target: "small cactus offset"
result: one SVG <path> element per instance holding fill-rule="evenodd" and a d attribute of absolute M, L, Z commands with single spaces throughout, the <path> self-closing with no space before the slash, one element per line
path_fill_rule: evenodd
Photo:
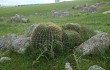
<path fill-rule="evenodd" d="M 85 41 L 94 35 L 95 35 L 95 32 L 90 29 L 87 28 L 76 23 L 69 23 L 64 26 L 63 27 L 64 30 L 73 30 L 79 33 L 81 36 L 83 40 L 84 41 Z"/>
<path fill-rule="evenodd" d="M 32 40 L 31 45 L 33 46 L 31 46 L 33 49 L 33 51 L 40 49 L 40 50 L 45 51 L 46 51 L 46 52 L 50 57 L 54 58 L 55 51 L 58 51 L 62 46 L 62 32 L 63 34 L 62 28 L 52 23 L 49 23 L 45 24 L 40 24 L 35 30 L 32 35 Z"/>
<path fill-rule="evenodd" d="M 63 40 L 65 47 L 67 47 L 69 49 L 73 50 L 76 46 L 80 45 L 83 41 L 83 40 L 78 32 L 77 32 L 73 30 L 64 30 Z M 67 50 L 67 49 L 66 48 L 66 50 Z"/>

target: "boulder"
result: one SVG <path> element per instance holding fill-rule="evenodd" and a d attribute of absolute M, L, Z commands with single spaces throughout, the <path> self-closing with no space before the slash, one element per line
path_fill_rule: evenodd
<path fill-rule="evenodd" d="M 8 57 L 1 57 L 0 59 L 0 63 L 3 63 L 5 61 L 10 61 L 12 59 Z"/>
<path fill-rule="evenodd" d="M 39 24 L 34 24 L 30 26 L 29 26 L 24 33 L 24 37 L 30 37 L 33 32 L 38 25 Z"/>
<path fill-rule="evenodd" d="M 102 13 L 104 14 L 110 14 L 110 11 L 106 11 L 104 12 Z"/>
<path fill-rule="evenodd" d="M 0 38 L 0 50 L 2 50 L 13 49 L 13 51 L 20 53 L 24 52 L 26 47 L 30 44 L 31 37 L 30 39 L 30 37 L 18 36 L 15 34 L 8 34 L 8 35 L 1 37 Z"/>
<path fill-rule="evenodd" d="M 11 47 L 12 45 L 12 41 L 16 39 L 17 39 L 17 35 L 15 34 L 9 34 L 0 38 L 0 50 L 3 50 L 9 48 L 13 48 Z"/>
<path fill-rule="evenodd" d="M 88 10 L 89 13 L 93 13 L 98 11 L 97 7 L 94 5 L 93 5 L 89 7 Z"/>
<path fill-rule="evenodd" d="M 71 67 L 69 62 L 66 62 L 65 65 L 65 69 L 68 70 L 73 70 L 72 67 Z"/>
<path fill-rule="evenodd" d="M 52 17 L 57 18 L 62 17 L 69 16 L 69 11 L 68 10 L 64 10 L 58 11 L 53 10 L 51 11 Z"/>
<path fill-rule="evenodd" d="M 13 40 L 12 44 L 14 51 L 20 53 L 24 53 L 24 52 L 27 46 L 28 47 L 29 46 L 31 38 L 27 37 L 28 38 L 20 38 Z"/>
<path fill-rule="evenodd" d="M 25 18 L 22 18 L 20 15 L 16 14 L 15 16 L 9 17 L 11 18 L 7 21 L 12 22 L 18 22 L 21 23 L 19 22 L 24 23 L 30 22 L 29 19 Z"/>
<path fill-rule="evenodd" d="M 88 70 L 105 70 L 105 69 L 97 65 L 92 65 L 94 66 L 90 66 Z"/>
<path fill-rule="evenodd" d="M 21 22 L 23 23 L 27 23 L 31 21 L 30 20 L 26 18 L 21 18 Z"/>
<path fill-rule="evenodd" d="M 0 21 L 3 21 L 4 19 L 4 17 L 0 17 Z"/>
<path fill-rule="evenodd" d="M 108 50 L 109 49 L 110 41 L 107 33 L 103 32 L 99 33 L 92 37 L 88 40 L 86 41 L 76 48 L 76 51 L 82 54 L 82 55 L 93 54 L 97 54 L 100 50 L 101 49 Z"/>
<path fill-rule="evenodd" d="M 9 22 L 21 22 L 21 18 L 22 19 L 20 15 L 16 14 L 15 16 L 10 17 Z"/>

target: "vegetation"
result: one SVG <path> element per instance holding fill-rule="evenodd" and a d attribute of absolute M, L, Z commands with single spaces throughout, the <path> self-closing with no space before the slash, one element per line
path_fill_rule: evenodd
<path fill-rule="evenodd" d="M 89 6 L 96 3 L 97 2 L 105 2 L 105 1 L 110 3 L 110 1 L 108 0 L 74 0 L 76 1 L 58 3 L 52 4 L 33 5 L 23 6 L 12 7 L 0 8 L 0 16 L 3 16 L 6 21 L 0 21 L 0 36 L 2 36 L 8 34 L 12 34 L 14 33 L 20 35 L 24 32 L 26 28 L 34 23 L 38 24 L 39 22 L 41 25 L 41 27 L 39 27 L 40 29 L 44 30 L 43 32 L 38 30 L 38 28 L 36 28 L 36 31 L 38 31 L 41 33 L 46 34 L 45 30 L 49 31 L 51 28 L 52 26 L 54 31 L 55 30 L 58 29 L 57 31 L 61 31 L 59 27 L 60 26 L 63 26 L 67 23 L 79 23 L 79 24 L 89 28 L 89 29 L 94 30 L 100 30 L 106 32 L 110 35 L 110 15 L 105 15 L 101 13 L 110 9 L 110 4 L 101 6 L 98 7 L 98 12 L 89 14 L 87 12 L 83 12 L 75 11 L 71 9 L 72 7 L 78 5 L 76 4 L 83 5 L 88 2 Z M 66 61 L 68 61 L 72 64 L 72 67 L 75 63 L 77 65 L 76 67 L 80 70 L 86 70 L 92 65 L 98 65 L 104 68 L 106 69 L 104 70 L 110 70 L 110 51 L 106 52 L 102 52 L 98 55 L 93 55 L 83 56 L 81 57 L 81 55 L 76 53 L 70 52 L 63 51 L 63 54 L 57 56 L 57 58 L 51 59 L 45 59 L 44 53 L 44 52 L 39 53 L 39 56 L 34 58 L 30 58 L 32 57 L 26 55 L 20 54 L 13 52 L 8 51 L 3 55 L 0 54 L 0 57 L 4 56 L 8 56 L 12 58 L 12 59 L 13 60 L 4 62 L 1 64 L 0 62 L 0 69 L 3 70 L 62 70 L 66 69 L 64 67 Z M 25 16 L 23 17 L 28 17 L 31 21 L 28 23 L 9 23 L 8 24 L 7 19 L 15 14 L 19 14 Z M 53 18 L 50 13 L 52 10 L 56 10 L 61 11 L 59 10 L 64 10 L 66 9 L 70 9 L 70 15 L 65 17 L 59 18 Z M 70 33 L 72 34 L 68 34 L 68 30 L 69 29 L 65 29 L 65 31 L 69 37 L 70 36 L 74 34 L 72 33 L 78 34 L 79 34 L 84 37 L 82 38 L 86 40 L 89 38 L 85 38 L 87 34 L 86 35 L 78 33 L 78 31 L 72 31 L 74 30 L 69 31 L 69 33 L 72 32 Z M 33 42 L 31 47 L 35 46 L 36 48 L 36 43 L 40 43 L 36 40 L 35 39 L 37 38 L 36 34 L 38 33 L 34 32 L 33 37 Z M 58 25 L 60 25 L 58 26 L 52 24 L 50 25 L 44 24 L 44 25 L 40 23 L 49 23 L 47 22 L 52 22 Z M 46 15 L 44 16 L 36 16 L 35 13 L 41 13 Z M 74 59 L 70 58 L 69 61 L 68 58 L 71 55 L 73 55 L 70 57 L 76 58 Z M 34 61 L 37 60 L 37 62 L 36 63 L 32 62 Z M 55 34 L 53 30 L 53 33 L 54 34 L 50 34 L 53 35 Z M 95 34 L 91 32 L 93 36 Z M 45 41 L 45 39 L 42 35 L 42 37 Z M 58 32 L 57 34 L 60 35 L 60 33 Z M 35 55 L 29 54 L 30 55 L 34 56 Z M 0 53 L 4 53 L 2 52 L 0 51 Z M 80 58 L 79 60 L 76 59 Z M 39 34 L 38 38 L 40 36 Z M 43 39 L 38 39 L 41 40 Z M 52 40 L 51 38 L 50 40 Z M 44 57 L 42 57 L 43 55 Z M 91 34 L 90 35 L 91 37 Z M 79 45 L 79 42 L 78 43 Z"/>

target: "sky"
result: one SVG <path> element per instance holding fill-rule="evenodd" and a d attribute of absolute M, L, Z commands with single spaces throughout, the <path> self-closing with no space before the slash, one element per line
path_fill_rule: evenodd
<path fill-rule="evenodd" d="M 54 0 L 0 0 L 0 4 L 5 5 L 18 5 L 31 4 L 37 4 L 50 3 L 54 3 L 56 1 Z M 62 1 L 72 1 L 70 0 L 59 0 Z"/>

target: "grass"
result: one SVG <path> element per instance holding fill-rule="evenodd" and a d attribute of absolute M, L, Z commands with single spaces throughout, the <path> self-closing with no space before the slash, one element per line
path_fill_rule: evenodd
<path fill-rule="evenodd" d="M 25 17 L 29 18 L 32 21 L 28 23 L 7 23 L 6 21 L 0 22 L 0 36 L 2 36 L 8 34 L 16 34 L 20 35 L 23 34 L 27 27 L 35 23 L 36 24 L 41 23 L 52 22 L 57 24 L 61 26 L 67 23 L 78 23 L 89 28 L 93 30 L 100 30 L 106 32 L 110 35 L 110 15 L 103 15 L 102 12 L 103 12 L 110 9 L 110 4 L 98 7 L 98 11 L 99 10 L 97 13 L 87 14 L 85 11 L 84 13 L 72 10 L 70 10 L 71 14 L 70 16 L 59 18 L 52 18 L 50 14 L 49 14 L 51 10 L 58 10 L 70 9 L 74 6 L 78 4 L 81 5 L 85 4 L 86 2 L 90 5 L 91 5 L 97 2 L 101 2 L 106 1 L 110 2 L 109 0 L 76 0 L 78 1 L 70 2 L 65 2 L 53 4 L 34 5 L 24 6 L 12 7 L 4 8 L 0 8 L 0 16 L 3 16 L 5 19 L 6 20 L 10 17 L 16 14 L 19 14 L 24 16 Z M 65 59 L 68 55 L 65 53 L 64 55 L 60 56 L 59 56 L 55 59 L 47 61 L 49 60 L 47 60 L 42 58 L 40 61 L 33 66 L 32 67 L 32 63 L 33 59 L 32 59 L 27 56 L 15 53 L 11 53 L 11 54 L 6 55 L 12 58 L 12 60 L 11 61 L 7 61 L 1 64 L 0 65 L 0 70 L 64 70 L 65 60 Z M 79 64 L 80 68 L 80 70 L 86 70 L 92 65 L 97 65 L 101 66 L 107 70 L 110 70 L 110 63 L 104 62 L 108 60 L 104 60 L 99 56 L 85 56 L 87 57 L 82 57 Z M 38 17 L 34 15 L 36 13 L 41 13 L 46 14 L 46 16 L 40 17 Z M 109 53 L 108 55 L 107 53 L 107 57 L 110 57 Z M 81 14 L 78 16 L 76 15 Z M 69 54 L 70 55 L 73 53 Z M 79 55 L 78 56 L 79 58 Z"/>

